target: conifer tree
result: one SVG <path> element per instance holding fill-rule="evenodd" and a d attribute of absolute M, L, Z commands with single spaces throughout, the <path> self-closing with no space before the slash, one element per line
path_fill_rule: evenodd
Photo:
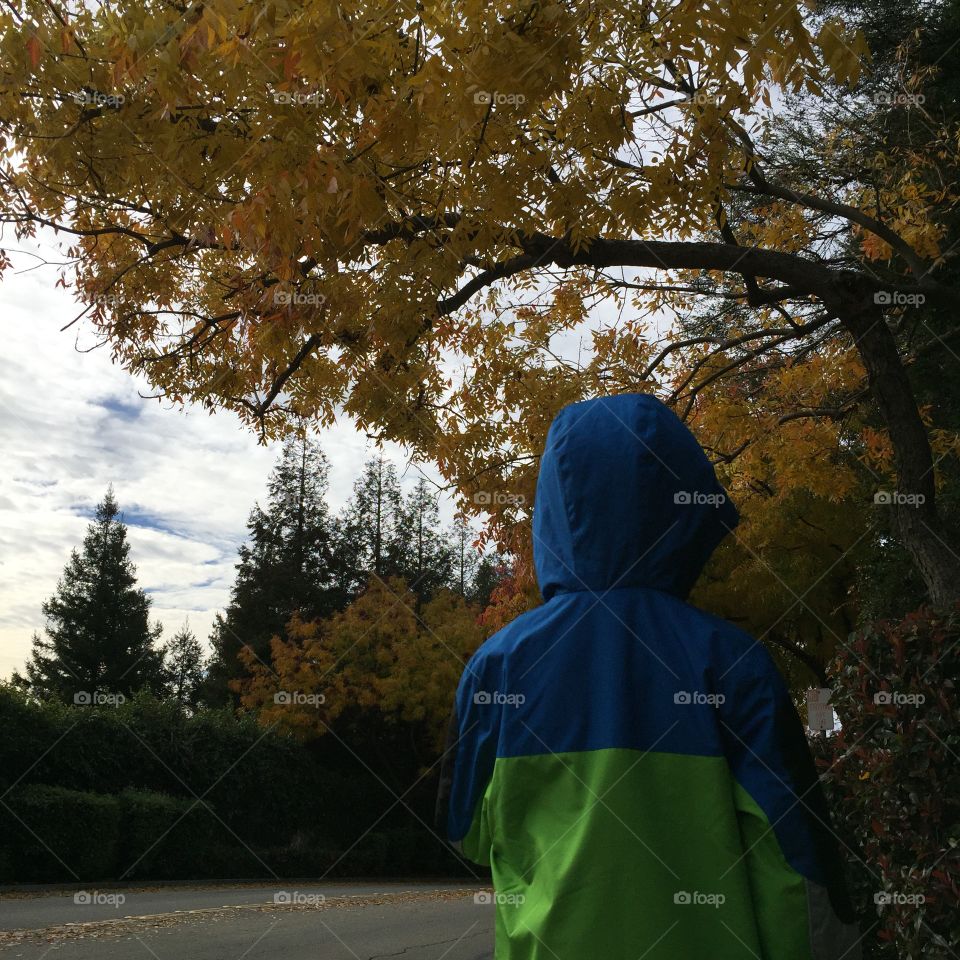
<path fill-rule="evenodd" d="M 266 506 L 255 505 L 248 520 L 248 541 L 240 547 L 237 573 L 226 612 L 217 616 L 211 638 L 213 652 L 204 695 L 213 702 L 224 702 L 229 696 L 229 681 L 244 674 L 237 655 L 241 647 L 248 646 L 256 657 L 268 663 L 270 638 L 283 632 L 284 627 L 295 611 L 306 619 L 327 617 L 345 602 L 335 571 L 336 524 L 329 512 L 327 501 L 329 462 L 318 444 L 303 433 L 286 442 L 270 478 Z"/>
<path fill-rule="evenodd" d="M 80 550 L 73 550 L 54 595 L 42 605 L 46 623 L 43 635 L 35 634 L 25 676 L 15 675 L 15 683 L 44 698 L 57 698 L 69 703 L 91 703 L 97 695 L 128 695 L 145 688 L 159 690 L 162 685 L 162 652 L 154 647 L 162 628 L 149 622 L 150 599 L 137 585 L 136 570 L 131 560 L 126 528 L 111 486 L 96 511 Z"/>
<path fill-rule="evenodd" d="M 452 588 L 463 597 L 468 596 L 480 558 L 479 552 L 473 544 L 476 533 L 464 514 L 458 514 L 455 518 L 450 531 L 451 548 L 453 557 L 452 568 Z"/>
<path fill-rule="evenodd" d="M 396 467 L 381 455 L 367 461 L 360 476 L 355 483 L 353 496 L 344 511 L 341 526 L 341 539 L 344 586 L 352 597 L 363 591 L 372 575 L 381 578 L 407 575 L 409 558 L 408 527 L 404 513 L 404 504 Z"/>
<path fill-rule="evenodd" d="M 440 528 L 437 496 L 426 480 L 421 478 L 405 500 L 402 518 L 403 537 L 407 544 L 406 573 L 407 582 L 420 601 L 430 598 L 442 587 L 450 586 L 453 574 L 454 546 Z"/>
<path fill-rule="evenodd" d="M 200 700 L 205 677 L 205 657 L 201 644 L 186 622 L 183 627 L 174 635 L 164 648 L 165 661 L 164 666 L 167 695 L 185 707 L 192 709 L 196 707 Z"/>
<path fill-rule="evenodd" d="M 509 580 L 514 575 L 510 564 L 507 558 L 495 553 L 481 555 L 473 571 L 466 596 L 466 599 L 484 609 L 488 606 L 495 590 Z"/>

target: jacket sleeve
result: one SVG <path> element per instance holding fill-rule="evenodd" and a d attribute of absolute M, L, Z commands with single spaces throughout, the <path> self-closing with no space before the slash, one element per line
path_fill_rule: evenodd
<path fill-rule="evenodd" d="M 716 685 L 725 695 L 718 707 L 724 750 L 735 779 L 734 798 L 746 866 L 764 960 L 860 960 L 860 934 L 846 888 L 838 844 L 801 721 L 783 679 L 766 650 L 755 641 L 723 674 Z"/>
<path fill-rule="evenodd" d="M 449 722 L 445 749 L 442 760 L 436 811 L 436 830 L 463 856 L 480 865 L 490 865 L 491 836 L 486 809 L 486 795 L 493 776 L 499 723 L 499 711 L 481 677 L 482 664 L 476 656 L 467 666 L 459 684 Z"/>

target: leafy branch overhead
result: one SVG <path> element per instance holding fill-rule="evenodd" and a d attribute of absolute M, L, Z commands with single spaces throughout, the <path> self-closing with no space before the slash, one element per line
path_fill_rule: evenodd
<path fill-rule="evenodd" d="M 751 0 L 731 6 L 667 2 L 376 3 L 302 4 L 216 0 L 192 5 L 68 6 L 25 0 L 2 11 L 0 207 L 22 238 L 50 226 L 69 239 L 66 276 L 120 364 L 146 375 L 159 396 L 233 410 L 270 438 L 309 419 L 327 424 L 344 411 L 369 432 L 403 442 L 434 460 L 467 498 L 507 484 L 529 491 L 531 466 L 553 412 L 565 401 L 615 389 L 654 390 L 671 398 L 688 418 L 721 386 L 830 356 L 823 394 L 801 405 L 775 386 L 768 419 L 705 438 L 728 464 L 774 429 L 809 418 L 843 422 L 868 396 L 889 439 L 896 485 L 924 498 L 912 513 L 895 508 L 898 533 L 936 600 L 954 597 L 960 566 L 938 540 L 934 453 L 903 364 L 917 351 L 942 349 L 937 336 L 905 349 L 893 320 L 909 302 L 952 313 L 960 300 L 944 272 L 950 250 L 944 215 L 957 199 L 953 180 L 936 176 L 956 153 L 955 128 L 939 116 L 925 120 L 925 149 L 887 150 L 865 122 L 852 131 L 821 110 L 814 150 L 799 158 L 783 145 L 782 118 L 798 98 L 824 103 L 865 81 L 866 43 L 841 17 L 815 13 L 792 0 Z M 583 335 L 588 317 L 595 316 L 581 365 L 558 353 L 557 341 Z M 684 330 L 700 304 L 723 319 Z M 859 118 L 889 113 L 888 106 L 860 97 Z M 518 511 L 497 510 L 504 537 Z"/>

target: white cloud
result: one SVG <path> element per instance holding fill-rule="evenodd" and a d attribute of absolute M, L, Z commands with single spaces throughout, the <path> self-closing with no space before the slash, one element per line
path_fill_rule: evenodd
<path fill-rule="evenodd" d="M 137 395 L 151 390 L 111 363 L 108 347 L 79 353 L 96 343 L 90 324 L 59 330 L 80 312 L 70 293 L 55 286 L 55 267 L 22 271 L 34 261 L 13 252 L 14 262 L 21 272 L 7 272 L 0 287 L 3 348 L 0 359 L 0 448 L 3 452 L 0 480 L 0 677 L 22 667 L 29 654 L 31 634 L 43 626 L 41 604 L 52 592 L 72 549 L 81 544 L 90 511 L 112 482 L 121 507 L 134 522 L 130 528 L 131 550 L 141 585 L 151 592 L 154 614 L 169 636 L 188 617 L 197 636 L 206 639 L 214 613 L 226 603 L 249 508 L 265 494 L 265 482 L 279 450 L 258 445 L 254 436 L 231 413 L 212 416 L 196 406 L 185 411 Z M 331 465 L 330 505 L 336 510 L 345 502 L 364 459 L 372 453 L 369 442 L 347 421 L 320 434 Z M 386 450 L 400 466 L 404 461 L 398 447 Z M 43 247 L 49 261 L 58 259 L 49 246 Z M 406 483 L 414 482 L 418 474 L 408 470 Z"/>

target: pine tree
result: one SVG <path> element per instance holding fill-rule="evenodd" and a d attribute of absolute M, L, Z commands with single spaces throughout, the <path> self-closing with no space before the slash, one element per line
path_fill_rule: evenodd
<path fill-rule="evenodd" d="M 475 545 L 477 533 L 463 514 L 457 514 L 449 534 L 452 545 L 453 561 L 452 588 L 467 600 L 483 609 L 489 604 L 493 591 L 511 576 L 512 572 L 507 558 L 495 552 L 481 552 Z"/>
<path fill-rule="evenodd" d="M 164 648 L 165 663 L 164 668 L 167 695 L 185 707 L 194 709 L 199 703 L 206 673 L 204 653 L 201 644 L 186 622 L 183 627 L 174 635 Z"/>
<path fill-rule="evenodd" d="M 458 514 L 455 518 L 450 533 L 453 558 L 452 583 L 454 590 L 464 597 L 469 595 L 480 558 L 479 552 L 474 545 L 475 531 L 463 514 Z"/>
<path fill-rule="evenodd" d="M 95 694 L 128 696 L 142 688 L 160 689 L 162 682 L 162 653 L 154 647 L 162 628 L 149 622 L 150 599 L 136 585 L 136 570 L 130 559 L 127 532 L 111 486 L 96 510 L 94 521 L 88 526 L 81 551 L 73 550 L 54 595 L 41 606 L 46 620 L 45 635 L 34 634 L 32 656 L 26 666 L 26 676 L 15 675 L 15 682 L 41 697 L 81 703 L 90 702 Z"/>
<path fill-rule="evenodd" d="M 281 633 L 295 610 L 305 619 L 326 617 L 341 607 L 345 599 L 335 571 L 336 522 L 330 517 L 327 499 L 329 464 L 319 445 L 303 434 L 286 442 L 269 480 L 266 508 L 255 505 L 248 520 L 248 542 L 240 546 L 236 577 L 227 611 L 216 618 L 211 639 L 213 651 L 204 695 L 213 702 L 225 702 L 229 697 L 229 681 L 246 675 L 237 655 L 241 647 L 248 646 L 256 657 L 268 663 L 270 638 Z"/>
<path fill-rule="evenodd" d="M 371 576 L 386 577 L 407 575 L 409 567 L 409 548 L 403 498 L 395 466 L 381 456 L 368 460 L 355 484 L 353 496 L 344 511 L 341 527 L 341 553 L 343 565 L 343 586 L 350 596 L 356 596 L 365 588 Z"/>
<path fill-rule="evenodd" d="M 503 557 L 497 554 L 485 554 L 479 558 L 473 573 L 466 596 L 469 601 L 476 604 L 483 610 L 487 607 L 495 590 L 510 579 L 513 574 L 510 563 Z"/>
<path fill-rule="evenodd" d="M 431 597 L 442 587 L 450 585 L 453 573 L 454 548 L 440 529 L 437 497 L 425 479 L 420 479 L 404 502 L 402 518 L 402 535 L 407 544 L 406 577 L 408 583 L 421 602 Z"/>

